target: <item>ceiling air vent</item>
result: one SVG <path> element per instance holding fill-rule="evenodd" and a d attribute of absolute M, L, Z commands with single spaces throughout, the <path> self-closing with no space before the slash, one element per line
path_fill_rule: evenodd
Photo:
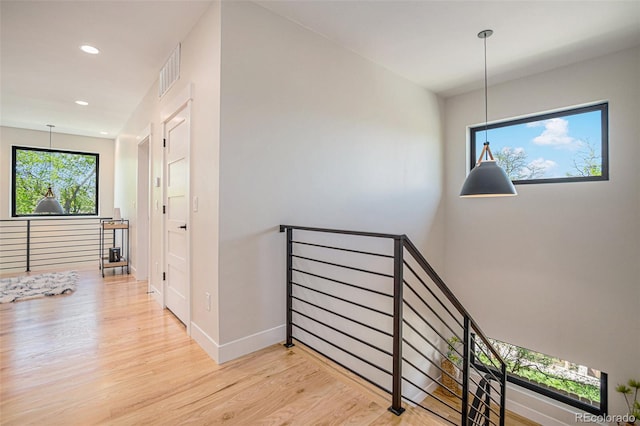
<path fill-rule="evenodd" d="M 160 71 L 159 78 L 159 96 L 160 98 L 170 89 L 174 82 L 178 80 L 180 76 L 180 44 L 178 44 Z"/>

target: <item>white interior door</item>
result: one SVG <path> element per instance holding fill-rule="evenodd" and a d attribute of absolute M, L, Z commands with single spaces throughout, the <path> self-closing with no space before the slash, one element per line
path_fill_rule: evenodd
<path fill-rule="evenodd" d="M 189 278 L 190 266 L 189 219 L 189 155 L 190 133 L 190 103 L 187 103 L 164 124 L 165 146 L 165 192 L 166 196 L 165 231 L 165 306 L 181 321 L 189 328 L 190 322 L 190 283 Z"/>

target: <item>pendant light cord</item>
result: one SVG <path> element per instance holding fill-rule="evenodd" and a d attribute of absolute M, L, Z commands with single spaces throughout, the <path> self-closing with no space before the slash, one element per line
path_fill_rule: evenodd
<path fill-rule="evenodd" d="M 482 40 L 484 40 L 484 76 L 485 108 L 485 143 L 487 142 L 488 122 L 488 96 L 487 79 L 488 81 L 487 74 L 487 60 L 486 37 Z"/>
<path fill-rule="evenodd" d="M 52 128 L 56 126 L 51 124 L 47 124 L 50 130 L 50 134 L 49 159 L 49 175 L 50 180 L 49 187 L 50 189 L 52 186 L 52 174 L 53 170 L 52 163 Z"/>

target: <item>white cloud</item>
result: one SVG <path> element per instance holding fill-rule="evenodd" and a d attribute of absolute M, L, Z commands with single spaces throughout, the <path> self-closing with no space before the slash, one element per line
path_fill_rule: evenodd
<path fill-rule="evenodd" d="M 561 118 L 553 118 L 551 119 L 527 124 L 528 127 L 538 127 L 544 125 L 544 131 L 538 136 L 533 139 L 533 143 L 544 146 L 567 147 L 571 147 L 580 144 L 580 141 L 570 136 L 569 135 L 569 122 Z"/>
<path fill-rule="evenodd" d="M 528 170 L 531 171 L 535 170 L 539 170 L 542 175 L 548 175 L 552 170 L 558 166 L 558 163 L 552 160 L 547 160 L 543 158 L 539 158 L 530 162 L 527 166 Z"/>

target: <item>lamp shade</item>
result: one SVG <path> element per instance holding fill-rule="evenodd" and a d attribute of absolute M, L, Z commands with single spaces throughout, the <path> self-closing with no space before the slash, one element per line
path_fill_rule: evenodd
<path fill-rule="evenodd" d="M 51 187 L 49 187 L 48 191 L 42 199 L 37 204 L 35 209 L 35 213 L 40 214 L 56 214 L 61 215 L 65 213 L 61 205 L 55 197 L 52 191 Z"/>
<path fill-rule="evenodd" d="M 504 170 L 498 166 L 495 160 L 485 160 L 476 165 L 471 171 L 464 182 L 460 195 L 462 197 L 486 197 L 513 196 L 517 195 L 516 189 Z"/>

